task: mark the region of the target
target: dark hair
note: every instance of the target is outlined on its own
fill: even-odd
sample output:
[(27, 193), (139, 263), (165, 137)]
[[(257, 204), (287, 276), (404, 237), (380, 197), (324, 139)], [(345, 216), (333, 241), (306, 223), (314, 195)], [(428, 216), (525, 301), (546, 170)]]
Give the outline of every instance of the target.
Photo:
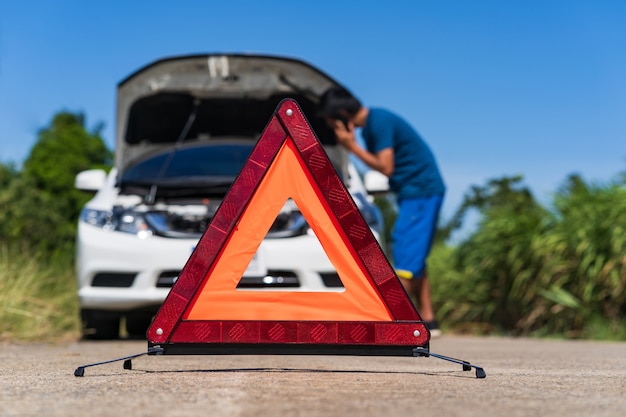
[(346, 114), (353, 116), (360, 110), (362, 106), (361, 102), (346, 89), (339, 86), (330, 87), (321, 97), (318, 109), (318, 115), (322, 117), (328, 117), (336, 119), (341, 119), (345, 118)]

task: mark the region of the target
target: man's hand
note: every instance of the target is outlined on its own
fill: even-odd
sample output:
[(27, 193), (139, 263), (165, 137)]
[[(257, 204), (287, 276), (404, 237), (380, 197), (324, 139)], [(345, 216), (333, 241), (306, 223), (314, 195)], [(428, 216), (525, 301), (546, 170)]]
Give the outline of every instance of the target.
[(387, 176), (392, 176), (394, 169), (394, 157), (393, 148), (387, 148), (382, 150), (376, 154), (371, 153), (359, 146), (355, 138), (355, 127), (352, 122), (348, 122), (346, 126), (341, 120), (335, 120), (328, 124), (334, 129), (334, 131), (338, 142), (350, 152), (355, 155), (370, 167), (382, 173)]
[(334, 130), (338, 142), (348, 150), (353, 151), (356, 144), (354, 129), (354, 124), (348, 121), (347, 126), (340, 120), (335, 120), (332, 126)]

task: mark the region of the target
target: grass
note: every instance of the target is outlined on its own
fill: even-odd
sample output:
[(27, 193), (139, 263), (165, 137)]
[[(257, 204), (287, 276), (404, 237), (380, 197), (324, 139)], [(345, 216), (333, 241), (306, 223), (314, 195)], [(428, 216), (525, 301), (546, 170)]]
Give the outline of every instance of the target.
[(52, 261), (46, 260), (42, 256), (1, 245), (0, 250), (0, 340), (23, 341), (56, 341), (72, 339), (78, 339), (80, 325), (74, 273), (70, 258)]

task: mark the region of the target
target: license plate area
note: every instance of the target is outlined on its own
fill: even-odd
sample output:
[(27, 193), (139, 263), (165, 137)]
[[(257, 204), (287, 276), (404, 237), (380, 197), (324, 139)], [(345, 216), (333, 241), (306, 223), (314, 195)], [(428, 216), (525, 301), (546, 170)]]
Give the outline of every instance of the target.
[(261, 246), (254, 255), (252, 259), (244, 272), (243, 277), (265, 277), (268, 271), (263, 250)]

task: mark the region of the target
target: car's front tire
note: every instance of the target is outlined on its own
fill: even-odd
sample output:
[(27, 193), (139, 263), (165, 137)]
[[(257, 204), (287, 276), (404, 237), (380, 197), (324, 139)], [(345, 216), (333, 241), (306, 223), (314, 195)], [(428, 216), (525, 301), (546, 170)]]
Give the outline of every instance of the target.
[(146, 339), (146, 333), (151, 323), (153, 316), (153, 314), (149, 312), (135, 312), (126, 314), (125, 324), (126, 330), (130, 338), (135, 339)]
[(101, 310), (93, 310), (83, 309), (81, 311), (82, 331), (83, 339), (90, 340), (114, 340), (119, 338), (120, 332), (120, 317), (119, 313)]

